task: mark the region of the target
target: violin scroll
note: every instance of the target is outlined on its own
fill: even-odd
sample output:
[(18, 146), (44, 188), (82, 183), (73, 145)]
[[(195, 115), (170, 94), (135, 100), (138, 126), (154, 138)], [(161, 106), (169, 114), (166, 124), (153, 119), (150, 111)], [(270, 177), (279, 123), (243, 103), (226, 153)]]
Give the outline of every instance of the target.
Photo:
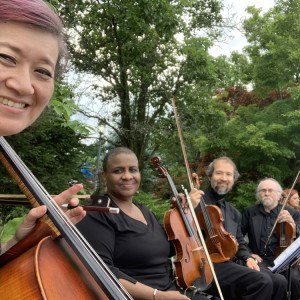
[(168, 173), (166, 169), (164, 167), (160, 165), (162, 161), (161, 157), (157, 156), (158, 157), (153, 157), (152, 160), (152, 165), (154, 169), (159, 171), (159, 172), (163, 178), (166, 178)]

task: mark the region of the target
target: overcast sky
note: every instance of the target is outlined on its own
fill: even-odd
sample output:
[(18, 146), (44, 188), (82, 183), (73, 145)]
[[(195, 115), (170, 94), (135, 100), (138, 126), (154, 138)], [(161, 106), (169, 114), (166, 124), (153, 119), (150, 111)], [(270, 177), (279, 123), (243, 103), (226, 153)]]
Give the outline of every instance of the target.
[[(225, 7), (230, 7), (230, 14), (235, 13), (238, 20), (241, 20), (250, 16), (244, 11), (247, 6), (254, 6), (257, 8), (262, 8), (262, 12), (265, 12), (269, 9), (274, 6), (274, 0), (262, 0), (264, 1), (258, 0), (223, 0)], [(246, 45), (246, 40), (243, 36), (242, 33), (236, 30), (236, 31), (229, 33), (234, 37), (230, 39), (227, 39), (226, 43), (223, 43), (218, 46), (212, 48), (210, 52), (212, 55), (217, 56), (222, 54), (229, 55), (233, 51), (237, 51), (241, 52), (243, 47)], [(228, 15), (225, 11), (224, 16)]]

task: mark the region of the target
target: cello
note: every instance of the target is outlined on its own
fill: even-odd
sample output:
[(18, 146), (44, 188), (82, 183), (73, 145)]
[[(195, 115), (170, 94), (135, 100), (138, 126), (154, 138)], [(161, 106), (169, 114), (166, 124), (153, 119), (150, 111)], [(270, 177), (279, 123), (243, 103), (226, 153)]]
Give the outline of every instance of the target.
[[(2, 266), (0, 270), (0, 297), (7, 299), (44, 299), (55, 300), (59, 298), (70, 299), (113, 299), (123, 300), (132, 298), (102, 260), (67, 217), (61, 209), (9, 145), (4, 138), (0, 136), (0, 159), (2, 163), (27, 197), (33, 206), (46, 205), (48, 218), (45, 216), (41, 218), (42, 224), (38, 223), (34, 232), (12, 248), (6, 253), (0, 257)], [(33, 241), (28, 241), (33, 235)]]
[(161, 157), (154, 157), (152, 160), (152, 164), (154, 169), (158, 170), (161, 175), (167, 179), (173, 194), (176, 200), (176, 206), (165, 213), (164, 220), (164, 225), (169, 241), (172, 241), (174, 245), (176, 253), (176, 259), (174, 262), (177, 284), (182, 288), (197, 291), (204, 291), (209, 287), (213, 278), (206, 254), (197, 234), (195, 226), (192, 222), (190, 213), (185, 213), (181, 205), (181, 200), (171, 177), (166, 169), (160, 165), (161, 161)]

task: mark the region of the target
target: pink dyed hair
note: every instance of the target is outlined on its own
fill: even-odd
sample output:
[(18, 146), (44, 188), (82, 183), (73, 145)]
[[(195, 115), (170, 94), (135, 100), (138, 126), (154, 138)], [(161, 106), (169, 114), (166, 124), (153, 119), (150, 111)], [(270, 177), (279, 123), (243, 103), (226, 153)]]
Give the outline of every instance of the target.
[(19, 22), (27, 24), (34, 26), (51, 33), (57, 37), (59, 44), (59, 55), (56, 67), (56, 75), (61, 75), (65, 68), (68, 60), (68, 56), (67, 49), (65, 41), (65, 36), (63, 30), (63, 26), (62, 22), (60, 18), (50, 7), (45, 1), (41, 0), (0, 0), (0, 22), (5, 22), (10, 21)]

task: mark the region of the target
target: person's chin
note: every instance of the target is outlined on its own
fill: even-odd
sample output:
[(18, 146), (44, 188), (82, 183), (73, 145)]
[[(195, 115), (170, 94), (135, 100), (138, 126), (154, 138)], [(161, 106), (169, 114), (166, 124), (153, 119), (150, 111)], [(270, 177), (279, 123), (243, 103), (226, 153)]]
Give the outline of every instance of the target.
[(224, 195), (228, 193), (229, 191), (226, 186), (226, 188), (224, 187), (220, 187), (222, 188), (217, 188), (217, 192), (216, 190), (217, 194), (222, 195)]

